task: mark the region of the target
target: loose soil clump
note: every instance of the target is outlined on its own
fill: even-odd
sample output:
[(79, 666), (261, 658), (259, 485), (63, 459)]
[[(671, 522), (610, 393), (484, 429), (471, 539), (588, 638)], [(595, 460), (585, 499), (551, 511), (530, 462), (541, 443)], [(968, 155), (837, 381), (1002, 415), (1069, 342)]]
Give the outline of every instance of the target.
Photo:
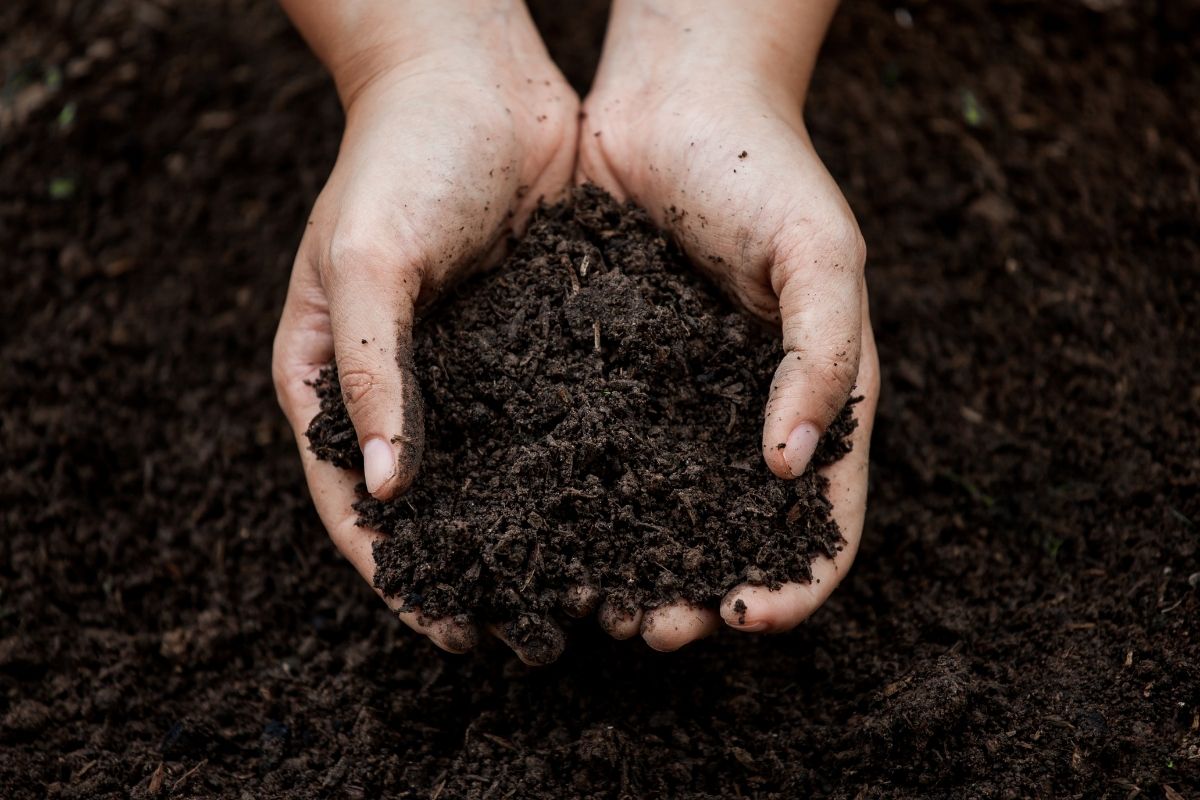
[[(823, 438), (808, 471), (794, 482), (772, 476), (760, 456), (762, 409), (779, 356), (778, 336), (732, 306), (655, 227), (644, 212), (588, 185), (558, 205), (542, 208), (502, 269), (464, 286), (422, 323), (415, 334), (415, 371), (427, 397), (427, 450), (421, 473), (409, 494), (387, 503), (373, 499), (360, 487), (359, 524), (388, 534), (375, 547), (377, 588), (434, 618), (469, 613), (486, 622), (515, 623), (513, 634), (528, 640), (551, 635), (545, 621), (572, 608), (571, 586), (594, 585), (606, 601), (627, 612), (679, 601), (711, 605), (741, 581), (770, 586), (811, 579), (811, 560), (835, 555), (843, 541), (825, 494), (829, 482), (817, 470), (845, 455), (855, 423), (850, 403)], [(342, 467), (362, 465), (334, 367), (329, 367), (315, 385), (323, 406), (307, 432), (314, 453)]]

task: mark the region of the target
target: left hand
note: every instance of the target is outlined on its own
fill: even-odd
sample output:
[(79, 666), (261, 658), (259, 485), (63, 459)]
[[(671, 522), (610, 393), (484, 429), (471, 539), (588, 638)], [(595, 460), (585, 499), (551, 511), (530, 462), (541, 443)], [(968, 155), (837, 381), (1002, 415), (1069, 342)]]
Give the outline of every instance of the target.
[(750, 49), (749, 39), (707, 24), (711, 18), (638, 13), (632, 1), (616, 5), (604, 57), (593, 91), (586, 101), (576, 180), (595, 182), (619, 198), (635, 200), (678, 240), (691, 259), (751, 313), (780, 326), (784, 355), (772, 382), (763, 431), (763, 455), (773, 474), (788, 480), (803, 473), (821, 436), (853, 392), (865, 398), (854, 407), (858, 422), (851, 454), (826, 469), (834, 516), (847, 542), (837, 558), (814, 561), (812, 583), (788, 583), (777, 591), (741, 584), (725, 596), (718, 611), (676, 604), (624, 618), (602, 608), (600, 621), (621, 639), (640, 633), (652, 648), (671, 651), (714, 631), (722, 620), (733, 628), (750, 632), (780, 632), (797, 626), (822, 604), (845, 575), (857, 550), (865, 516), (869, 443), (879, 390), (878, 359), (869, 318), (864, 274), (865, 246), (850, 208), (814, 150), (801, 115), (806, 75), (798, 92), (796, 73), (762, 58), (744, 63), (715, 55), (729, 38)]

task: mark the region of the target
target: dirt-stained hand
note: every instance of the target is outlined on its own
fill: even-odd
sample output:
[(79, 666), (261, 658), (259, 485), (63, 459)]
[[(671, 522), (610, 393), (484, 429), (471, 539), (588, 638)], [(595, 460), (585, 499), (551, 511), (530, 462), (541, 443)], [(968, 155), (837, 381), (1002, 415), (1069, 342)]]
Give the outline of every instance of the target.
[[(336, 545), (369, 582), (374, 577), (374, 533), (355, 526), (355, 487), (362, 479), (375, 498), (391, 499), (409, 488), (422, 458), (424, 413), (412, 368), (411, 331), (416, 309), (460, 273), (496, 260), (509, 233), (520, 229), (540, 199), (554, 199), (570, 182), (575, 150), (578, 100), (549, 59), (520, 3), (510, 17), (458, 15), (436, 25), (448, 38), (393, 47), (361, 80), (339, 82), (346, 111), (345, 131), (336, 164), (314, 207), (298, 251), (274, 348), (273, 372), (278, 397), (297, 438), (309, 487), (317, 508)], [(362, 477), (316, 460), (303, 433), (319, 408), (310, 382), (331, 359), (336, 361), (346, 404), (364, 456)], [(468, 620), (427, 620), (416, 609), (398, 616), (447, 650), (463, 651), (480, 636)], [(322, 14), (326, 9), (306, 6), (292, 11), (303, 31), (304, 14)]]
[[(780, 478), (791, 479), (805, 471), (820, 437), (854, 391), (865, 399), (854, 407), (858, 421), (851, 454), (827, 469), (834, 515), (847, 541), (837, 559), (814, 562), (812, 583), (789, 583), (777, 591), (745, 585), (731, 590), (718, 611), (682, 606), (666, 607), (631, 617), (617, 617), (602, 607), (600, 620), (621, 637), (639, 634), (655, 649), (672, 650), (714, 631), (721, 621), (741, 631), (783, 632), (800, 623), (824, 602), (846, 572), (857, 550), (865, 513), (869, 443), (879, 388), (878, 361), (869, 319), (864, 275), (865, 247), (852, 212), (813, 148), (802, 115), (804, 88), (831, 8), (822, 10), (806, 29), (792, 7), (774, 2), (749, 15), (732, 4), (711, 4), (706, 12), (678, 2), (647, 3), (630, 0), (616, 4), (601, 69), (586, 105), (576, 180), (596, 182), (617, 196), (637, 201), (680, 242), (692, 260), (751, 312), (780, 328), (783, 354), (766, 403), (762, 450), (768, 467)], [(791, 40), (792, 50), (809, 48), (811, 58), (789, 70), (787, 60), (772, 50), (773, 29), (784, 31), (790, 23), (799, 26)]]

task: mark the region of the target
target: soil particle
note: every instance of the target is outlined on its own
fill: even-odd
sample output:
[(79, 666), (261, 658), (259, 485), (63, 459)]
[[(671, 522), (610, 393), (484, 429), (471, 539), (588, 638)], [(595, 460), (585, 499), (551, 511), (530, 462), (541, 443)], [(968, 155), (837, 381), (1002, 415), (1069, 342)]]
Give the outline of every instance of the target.
[[(835, 554), (842, 542), (818, 470), (848, 452), (853, 400), (826, 433), (806, 474), (791, 482), (774, 478), (760, 458), (761, 412), (779, 355), (778, 338), (732, 307), (634, 205), (620, 205), (600, 189), (587, 185), (556, 206), (539, 209), (526, 235), (502, 268), (461, 288), (415, 328), (414, 370), (428, 397), (428, 452), (412, 492), (386, 504), (359, 492), (359, 524), (388, 534), (375, 548), (377, 588), (432, 617), (469, 613), (482, 622), (504, 624), (507, 637), (536, 650), (538, 661), (562, 650), (545, 620), (576, 611), (571, 587), (590, 581), (601, 600), (625, 612), (681, 601), (711, 605), (741, 581), (775, 588), (785, 582), (811, 580), (811, 559)], [(361, 463), (333, 366), (315, 384), (322, 408), (307, 430), (313, 453), (342, 467)]]

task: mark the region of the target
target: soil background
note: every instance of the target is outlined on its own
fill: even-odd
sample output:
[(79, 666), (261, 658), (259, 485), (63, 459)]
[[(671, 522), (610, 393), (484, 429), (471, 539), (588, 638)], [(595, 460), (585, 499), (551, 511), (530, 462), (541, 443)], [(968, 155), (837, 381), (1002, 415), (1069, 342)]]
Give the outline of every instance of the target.
[[(834, 26), (808, 106), (812, 136), (857, 213), (870, 249), (869, 278), (883, 370), (867, 530), (854, 571), (826, 607), (796, 633), (773, 638), (723, 635), (667, 657), (585, 627), (555, 666), (531, 671), (497, 645), (465, 658), (444, 655), (402, 629), (335, 552), (310, 509), (291, 437), (275, 405), (269, 375), (270, 343), (303, 220), (335, 156), (341, 118), (331, 85), (272, 3), (231, 0), (15, 0), (0, 7), (0, 796), (16, 798), (195, 797), (834, 797), (1194, 798), (1200, 795), (1200, 408), (1200, 5), (1194, 2), (1030, 1), (889, 4), (848, 0)], [(570, 77), (581, 86), (595, 57), (604, 9), (546, 2), (538, 12)]]

